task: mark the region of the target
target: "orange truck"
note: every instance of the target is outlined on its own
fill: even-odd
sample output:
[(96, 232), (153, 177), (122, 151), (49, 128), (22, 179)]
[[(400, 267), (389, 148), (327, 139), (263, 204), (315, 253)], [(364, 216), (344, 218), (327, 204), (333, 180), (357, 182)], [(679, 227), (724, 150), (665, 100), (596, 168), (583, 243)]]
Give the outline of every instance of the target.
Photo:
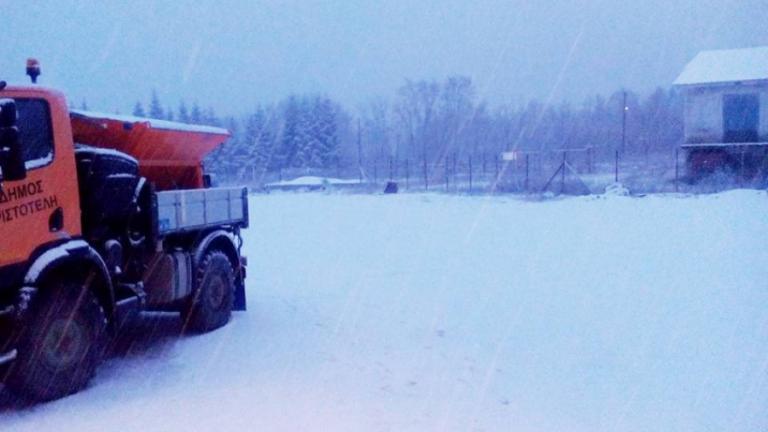
[(246, 261), (241, 254), (241, 230), (248, 227), (247, 188), (212, 188), (203, 170), (202, 158), (230, 136), (225, 129), (124, 116), (70, 110), (62, 93), (38, 86), (9, 86), (0, 81), (0, 377), (8, 389), (30, 400), (52, 400), (80, 390), (89, 382), (103, 357), (107, 339), (116, 333), (127, 320), (142, 311), (180, 311), (184, 331), (206, 332), (227, 324), (234, 310), (245, 310), (244, 278)]

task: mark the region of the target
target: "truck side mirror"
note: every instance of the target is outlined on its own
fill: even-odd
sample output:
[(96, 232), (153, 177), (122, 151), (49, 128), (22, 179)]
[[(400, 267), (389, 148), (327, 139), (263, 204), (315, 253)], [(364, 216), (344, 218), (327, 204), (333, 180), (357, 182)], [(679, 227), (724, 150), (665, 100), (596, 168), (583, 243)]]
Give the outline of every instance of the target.
[(21, 145), (19, 138), (19, 132), (16, 125), (17, 119), (17, 112), (15, 100), (9, 99), (0, 99), (0, 170), (2, 170), (2, 179), (8, 181), (16, 181), (25, 179), (27, 174)]

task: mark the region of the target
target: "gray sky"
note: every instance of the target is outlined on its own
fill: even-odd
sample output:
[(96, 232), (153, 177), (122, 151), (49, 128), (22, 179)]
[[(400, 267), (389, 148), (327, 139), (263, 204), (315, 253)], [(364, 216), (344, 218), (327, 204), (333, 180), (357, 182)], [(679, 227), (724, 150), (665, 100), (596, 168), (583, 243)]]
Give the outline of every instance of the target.
[(24, 59), (35, 55), (43, 65), (42, 83), (62, 89), (77, 104), (86, 99), (91, 109), (128, 112), (138, 98), (146, 102), (153, 87), (163, 102), (176, 107), (182, 98), (227, 114), (240, 114), (260, 102), (273, 102), (292, 92), (323, 92), (354, 108), (374, 96), (391, 96), (404, 79), (441, 78), (458, 73), (472, 77), (481, 97), (493, 103), (508, 101), (521, 102), (534, 98), (580, 102), (585, 96), (613, 91), (623, 86), (642, 92), (670, 84), (686, 63), (698, 50), (768, 45), (768, 0), (670, 0), (521, 1), (517, 0), (265, 1), (232, 0), (164, 1), (36, 1), (0, 0), (0, 79), (24, 83)]

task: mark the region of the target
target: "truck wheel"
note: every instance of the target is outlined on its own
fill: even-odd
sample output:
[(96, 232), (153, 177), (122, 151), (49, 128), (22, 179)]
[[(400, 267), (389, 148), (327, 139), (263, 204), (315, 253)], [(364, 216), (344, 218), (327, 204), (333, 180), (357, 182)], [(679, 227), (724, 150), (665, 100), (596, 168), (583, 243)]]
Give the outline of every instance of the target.
[(233, 268), (227, 256), (219, 250), (214, 250), (207, 253), (197, 269), (196, 274), (197, 290), (183, 314), (184, 328), (196, 332), (207, 332), (218, 328), (226, 324), (230, 319), (233, 305), (234, 283), (235, 277)]
[(80, 390), (89, 382), (101, 362), (106, 334), (106, 318), (104, 310), (92, 292), (81, 283), (73, 281), (60, 281), (42, 290), (33, 303), (27, 320), (18, 334), (17, 343), (18, 357), (10, 366), (5, 383), (15, 394), (31, 400), (45, 401), (59, 398)]

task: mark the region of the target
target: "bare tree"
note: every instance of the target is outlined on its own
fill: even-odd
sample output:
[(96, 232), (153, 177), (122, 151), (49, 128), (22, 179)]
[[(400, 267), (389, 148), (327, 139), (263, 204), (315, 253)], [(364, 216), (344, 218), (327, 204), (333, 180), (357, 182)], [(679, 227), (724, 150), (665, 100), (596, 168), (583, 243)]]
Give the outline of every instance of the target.
[(397, 157), (398, 153), (396, 146), (396, 140), (392, 140), (392, 131), (390, 107), (389, 103), (386, 99), (380, 98), (373, 98), (361, 110), (361, 114), (366, 146), (364, 156), (366, 160), (384, 160)]
[(398, 101), (395, 107), (395, 113), (400, 120), (406, 133), (410, 153), (415, 157), (420, 156), (429, 161), (429, 150), (433, 140), (434, 120), (437, 102), (440, 92), (440, 85), (434, 81), (415, 81), (408, 80), (398, 91)]

